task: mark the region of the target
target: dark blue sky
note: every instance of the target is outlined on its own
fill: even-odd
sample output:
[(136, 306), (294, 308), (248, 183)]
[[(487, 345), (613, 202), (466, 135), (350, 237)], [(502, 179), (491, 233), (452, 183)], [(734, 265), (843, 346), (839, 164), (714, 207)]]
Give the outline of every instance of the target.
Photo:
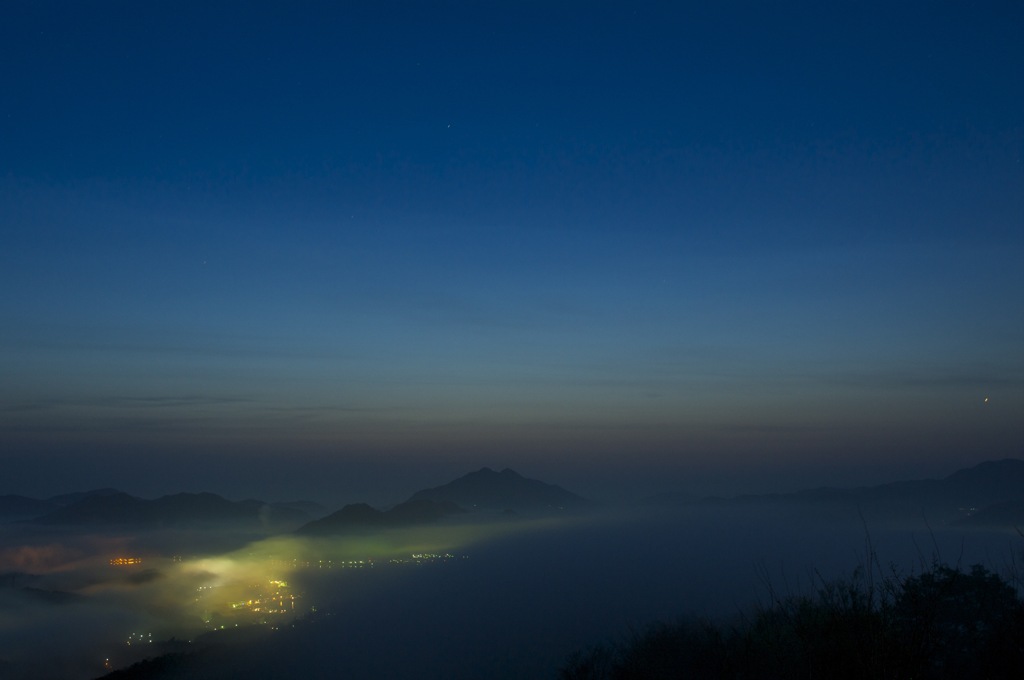
[(1024, 15), (1021, 3), (363, 3), (107, 3), (13, 2), (0, 23), (0, 453), (10, 466), (0, 492), (45, 493), (113, 483), (144, 494), (198, 487), (238, 494), (331, 496), (402, 477), (414, 488), (487, 463), (592, 489), (707, 490), (938, 474), (984, 459), (1024, 454)]

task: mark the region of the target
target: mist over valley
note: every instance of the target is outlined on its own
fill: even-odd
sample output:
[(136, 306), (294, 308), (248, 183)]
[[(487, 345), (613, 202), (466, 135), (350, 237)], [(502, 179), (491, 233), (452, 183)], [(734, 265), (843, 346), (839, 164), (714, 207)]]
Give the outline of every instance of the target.
[(804, 594), (829, 579), (846, 577), (859, 567), (908, 574), (924, 571), (936, 561), (959, 565), (982, 564), (1021, 587), (1022, 517), (1011, 514), (1024, 500), (1024, 461), (1003, 459), (956, 472), (940, 479), (899, 482), (875, 487), (815, 489), (793, 493), (693, 500), (670, 494), (614, 504), (583, 498), (555, 484), (486, 468), (413, 493), (404, 501), (382, 509), (354, 502), (335, 510), (304, 502), (230, 501), (214, 494), (179, 494), (148, 500), (110, 489), (46, 499), (0, 497), (4, 519), (0, 557), (0, 664), (9, 678), (96, 678), (120, 668), (122, 678), (335, 677), (554, 678), (573, 652), (624, 637), (657, 621), (736, 619), (775, 593)]

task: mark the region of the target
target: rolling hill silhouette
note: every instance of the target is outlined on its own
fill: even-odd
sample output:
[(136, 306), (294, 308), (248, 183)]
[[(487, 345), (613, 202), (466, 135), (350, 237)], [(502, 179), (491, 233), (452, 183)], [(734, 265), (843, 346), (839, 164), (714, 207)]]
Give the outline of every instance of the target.
[(31, 521), (41, 524), (62, 525), (112, 525), (150, 527), (189, 526), (236, 522), (258, 524), (293, 525), (309, 520), (309, 514), (290, 507), (269, 504), (256, 500), (230, 501), (213, 493), (182, 493), (160, 497), (154, 500), (139, 499), (121, 491), (107, 494), (89, 495)]
[(115, 489), (105, 488), (82, 492), (78, 492), (59, 495), (44, 499), (39, 499), (18, 495), (6, 495), (0, 496), (0, 519), (28, 519), (41, 516), (84, 499), (97, 496), (106, 496), (121, 493)]
[(714, 504), (737, 505), (768, 503), (783, 506), (826, 508), (855, 507), (878, 516), (894, 518), (924, 515), (937, 521), (958, 522), (973, 517), (980, 518), (973, 524), (993, 526), (1012, 526), (1018, 523), (1021, 505), (1024, 501), (1024, 460), (1015, 459), (982, 462), (974, 467), (959, 470), (941, 479), (900, 481), (874, 486), (846, 488), (824, 487), (784, 493), (737, 496), (733, 498), (709, 498), (698, 501), (682, 498), (674, 494), (664, 494), (646, 500), (649, 505), (673, 505)]
[(52, 511), (59, 506), (47, 500), (36, 499), (19, 495), (0, 495), (0, 518), (7, 519), (15, 519), (36, 517)]

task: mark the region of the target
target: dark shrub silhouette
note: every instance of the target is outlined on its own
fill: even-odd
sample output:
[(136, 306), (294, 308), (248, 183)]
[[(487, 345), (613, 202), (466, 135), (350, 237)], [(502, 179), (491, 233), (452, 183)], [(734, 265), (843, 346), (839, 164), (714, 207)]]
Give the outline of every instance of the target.
[(937, 565), (930, 572), (905, 580), (892, 609), (893, 635), (901, 645), (900, 659), (905, 665), (899, 670), (906, 676), (937, 678), (983, 678), (1002, 677), (1002, 669), (1012, 662), (1018, 671), (1017, 677), (1024, 677), (1024, 608), (1012, 587), (977, 564), (967, 573)]
[(772, 598), (770, 603), (738, 623), (726, 626), (703, 623), (658, 624), (621, 645), (602, 645), (573, 656), (561, 671), (562, 680), (607, 680), (681, 678), (805, 678), (854, 679), (919, 678), (968, 680), (1024, 677), (1024, 602), (1009, 584), (979, 565), (967, 572), (936, 564), (929, 571), (915, 576), (888, 578), (877, 584), (858, 570), (852, 580), (826, 583), (811, 597)]

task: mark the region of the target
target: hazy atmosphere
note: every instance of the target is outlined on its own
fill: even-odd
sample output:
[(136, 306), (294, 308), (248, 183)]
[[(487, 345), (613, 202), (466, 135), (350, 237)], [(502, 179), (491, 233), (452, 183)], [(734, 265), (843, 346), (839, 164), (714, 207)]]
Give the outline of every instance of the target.
[[(230, 584), (259, 580), (306, 623), (310, 637), (366, 636), (347, 660), (354, 678), (376, 674), (369, 652), (381, 649), (372, 617), (402, 609), (430, 612), (447, 592), (452, 613), (516, 602), (505, 617), (475, 623), (480, 644), (466, 661), (444, 641), (460, 640), (468, 619), (451, 614), (422, 643), (436, 670), (424, 677), (496, 677), (502, 652), (486, 646), (509, 634), (507, 677), (551, 677), (572, 651), (656, 619), (731, 614), (753, 602), (765, 583), (812, 571), (844, 575), (863, 557), (868, 534), (889, 552), (882, 558), (920, 567), (956, 544), (996, 573), (1016, 555), (1022, 498), (998, 480), (1017, 480), (1024, 455), (1024, 4), (1017, 2), (93, 2), (13, 1), (0, 12), (0, 603), (24, 614), (0, 619), (0, 677), (96, 677), (107, 669), (80, 655), (52, 676), (32, 676), (34, 657), (17, 657), (24, 640), (43, 640), (67, 625), (75, 651), (142, 626), (147, 634), (188, 640), (210, 624), (217, 608), (253, 599)], [(828, 511), (747, 505), (733, 497), (920, 480), (939, 485), (827, 496)], [(376, 560), (365, 582), (315, 578), (300, 562)], [(467, 477), (482, 486), (465, 496), (426, 493)], [(368, 625), (356, 633), (337, 614), (350, 606)], [(239, 670), (240, 659), (203, 657), (208, 667)], [(535, 484), (556, 485), (571, 496), (544, 496)], [(529, 622), (543, 602), (553, 606), (545, 623)]]
[(239, 496), (311, 493), (330, 501), (333, 488), (370, 492), (384, 470), (407, 476), (395, 497), (470, 468), (508, 465), (609, 494), (612, 479), (650, 493), (693, 482), (785, 485), (793, 473), (809, 481), (879, 481), (909, 473), (944, 474), (963, 464), (1020, 453), (1024, 439), (1024, 172), (1022, 8), (1018, 4), (764, 3), (323, 3), (288, 9), (276, 3), (16, 3), (8, 7), (0, 38), (5, 63), (0, 144), (2, 410), (3, 491), (50, 494), (111, 483), (149, 494), (212, 489)]

